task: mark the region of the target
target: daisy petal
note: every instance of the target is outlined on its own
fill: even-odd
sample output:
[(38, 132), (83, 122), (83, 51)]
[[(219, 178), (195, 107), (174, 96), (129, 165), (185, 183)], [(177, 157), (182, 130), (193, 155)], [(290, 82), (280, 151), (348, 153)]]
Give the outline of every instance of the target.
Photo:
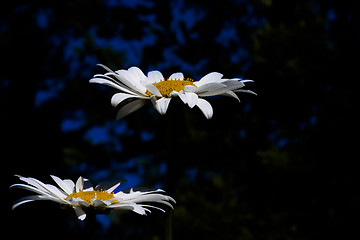
[(207, 101), (201, 98), (199, 98), (197, 102), (196, 106), (200, 107), (199, 108), (203, 113), (207, 119), (208, 119), (212, 118), (213, 114), (213, 109), (210, 103)]
[(199, 99), (197, 94), (195, 93), (189, 92), (185, 92), (185, 94), (187, 99), (187, 103), (191, 109), (192, 108), (197, 104), (198, 99)]
[(162, 95), (158, 89), (158, 88), (153, 85), (149, 84), (148, 84), (145, 86), (148, 91), (154, 95), (160, 97), (162, 97)]
[(201, 78), (199, 81), (193, 83), (199, 87), (203, 85), (211, 82), (215, 82), (221, 80), (221, 79), (223, 75), (223, 74), (216, 72), (212, 72), (208, 74)]
[(80, 176), (77, 181), (76, 184), (75, 188), (76, 192), (84, 191), (83, 190), (84, 182), (84, 178)]
[(78, 218), (78, 219), (83, 221), (86, 217), (86, 215), (84, 211), (79, 207), (73, 206), (73, 208)]
[[(62, 181), (59, 177), (52, 175), (50, 175), (55, 182), (60, 186), (63, 191), (69, 195), (70, 194), (73, 192), (73, 185), (71, 188), (71, 185), (67, 184), (63, 179)], [(70, 181), (72, 182), (71, 179)]]
[(111, 99), (111, 104), (115, 107), (123, 101), (129, 98), (135, 98), (148, 99), (148, 97), (143, 97), (139, 95), (136, 95), (124, 93), (117, 93), (113, 95)]
[(146, 77), (143, 72), (139, 68), (134, 66), (134, 67), (129, 68), (128, 71), (133, 74), (136, 78), (140, 80), (140, 81), (146, 79)]
[(176, 92), (178, 91), (174, 91), (170, 93), (170, 97), (174, 97), (177, 96), (181, 99), (184, 104), (187, 104), (187, 99), (185, 95), (184, 91)]
[[(158, 100), (152, 101), (155, 108), (161, 115), (164, 115), (166, 112), (168, 108), (168, 106), (170, 102), (171, 98), (163, 98), (165, 97), (162, 98)], [(153, 97), (152, 99), (154, 99)]]
[(179, 72), (177, 73), (173, 73), (169, 78), (169, 80), (176, 80), (174, 79), (179, 80), (183, 80), (184, 78), (184, 77), (183, 73)]
[(118, 112), (116, 116), (116, 120), (117, 118), (118, 120), (128, 115), (144, 106), (146, 102), (142, 99), (138, 99), (131, 102), (122, 107)]
[(12, 209), (14, 209), (19, 206), (25, 203), (26, 203), (38, 200), (54, 200), (52, 199), (42, 195), (32, 195), (34, 196), (30, 196), (24, 197), (16, 201), (12, 207)]
[(120, 182), (111, 187), (106, 190), (106, 192), (111, 193), (121, 184)]
[(240, 100), (238, 96), (232, 91), (229, 91), (223, 94), (220, 95), (232, 97), (236, 99), (240, 102)]
[(162, 76), (161, 72), (157, 71), (151, 71), (149, 72), (148, 73), (148, 78), (147, 78), (149, 83), (152, 83), (159, 82), (159, 81), (164, 79), (163, 74)]

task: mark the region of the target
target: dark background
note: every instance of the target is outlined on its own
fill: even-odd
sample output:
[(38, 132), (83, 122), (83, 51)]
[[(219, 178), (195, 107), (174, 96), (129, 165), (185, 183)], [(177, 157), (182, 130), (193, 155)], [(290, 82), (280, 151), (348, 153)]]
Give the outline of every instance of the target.
[[(75, 180), (81, 175), (95, 182), (127, 179), (122, 189), (136, 186), (161, 187), (177, 200), (175, 211), (165, 214), (155, 211), (146, 217), (130, 212), (99, 215), (92, 235), (93, 239), (165, 239), (171, 218), (173, 239), (338, 239), (359, 238), (359, 193), (357, 111), (360, 27), (360, 10), (355, 1), (275, 1), (270, 0), (214, 1), (148, 1), (144, 0), (128, 1), (20, 1), (14, 0), (1, 7), (0, 30), (1, 71), (0, 78), (1, 123), (0, 128), (1, 146), (3, 207), (5, 227), (14, 240), (26, 237), (74, 239), (81, 239), (86, 235), (84, 223), (78, 221), (72, 211), (65, 211), (52, 202), (33, 202), (12, 211), (10, 206), (18, 198), (32, 193), (8, 188), (19, 180), (13, 174), (34, 177), (44, 182), (53, 184), (50, 174)], [(171, 102), (167, 115), (159, 116), (150, 105), (119, 121), (115, 120), (116, 110), (109, 104), (114, 89), (87, 83), (94, 74), (104, 72), (96, 63), (102, 63), (115, 70), (137, 65), (145, 72), (156, 69), (166, 76), (179, 71), (196, 80), (212, 71), (222, 72), (226, 78), (241, 77), (255, 80), (247, 86), (259, 95), (240, 94), (241, 103), (226, 97), (208, 98), (214, 109), (214, 117), (207, 121), (198, 108), (191, 109), (179, 102)]]

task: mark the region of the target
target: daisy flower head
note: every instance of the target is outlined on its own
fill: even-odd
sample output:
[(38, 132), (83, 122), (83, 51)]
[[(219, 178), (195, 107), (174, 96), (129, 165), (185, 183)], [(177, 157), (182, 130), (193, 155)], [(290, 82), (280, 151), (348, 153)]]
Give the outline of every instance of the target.
[(16, 175), (19, 179), (26, 183), (13, 184), (10, 188), (22, 188), (37, 193), (37, 195), (27, 196), (16, 201), (12, 208), (14, 209), (22, 204), (38, 200), (50, 200), (73, 208), (79, 220), (84, 220), (86, 217), (85, 209), (92, 208), (100, 211), (117, 210), (131, 210), (139, 214), (144, 215), (148, 212), (151, 212), (149, 208), (157, 209), (164, 212), (166, 211), (161, 208), (151, 204), (158, 203), (174, 208), (171, 203), (175, 203), (175, 200), (169, 196), (161, 189), (145, 191), (136, 191), (132, 188), (127, 191), (120, 191), (114, 194), (114, 190), (121, 184), (119, 182), (103, 190), (101, 185), (97, 185), (94, 189), (89, 180), (80, 176), (75, 184), (71, 179), (65, 179), (63, 180), (58, 177), (51, 175), (52, 178), (58, 186), (44, 183), (34, 178), (28, 177), (24, 177)]
[(169, 78), (164, 78), (160, 71), (152, 71), (148, 72), (147, 76), (137, 67), (132, 67), (127, 70), (120, 70), (114, 71), (104, 65), (98, 64), (108, 72), (104, 74), (97, 74), (88, 82), (103, 84), (117, 89), (119, 92), (112, 96), (111, 103), (115, 107), (122, 102), (129, 99), (127, 103), (121, 107), (117, 114), (117, 119), (120, 119), (144, 106), (149, 99), (156, 110), (161, 114), (165, 114), (172, 98), (179, 97), (183, 103), (192, 108), (196, 105), (209, 120), (213, 115), (213, 109), (210, 103), (202, 97), (221, 95), (232, 97), (240, 101), (236, 93), (239, 92), (245, 92), (255, 94), (252, 90), (242, 89), (246, 82), (252, 82), (252, 80), (243, 80), (239, 78), (225, 79), (221, 73), (216, 72), (212, 72), (206, 75), (197, 81), (189, 78), (185, 78), (182, 72), (173, 73)]

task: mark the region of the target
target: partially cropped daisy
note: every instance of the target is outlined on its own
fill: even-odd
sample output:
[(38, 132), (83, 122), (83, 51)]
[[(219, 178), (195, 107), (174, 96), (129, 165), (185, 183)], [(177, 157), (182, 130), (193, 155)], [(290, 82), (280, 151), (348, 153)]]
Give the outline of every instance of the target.
[(165, 114), (172, 98), (178, 97), (191, 108), (197, 106), (203, 113), (208, 120), (213, 116), (213, 110), (211, 104), (202, 97), (221, 95), (232, 97), (240, 101), (238, 97), (235, 93), (240, 92), (255, 93), (249, 90), (242, 89), (246, 82), (252, 82), (252, 80), (241, 80), (240, 78), (224, 79), (222, 74), (217, 72), (212, 72), (204, 76), (198, 81), (188, 78), (184, 78), (183, 72), (174, 73), (168, 78), (164, 78), (161, 72), (157, 71), (149, 71), (146, 77), (143, 72), (137, 67), (132, 67), (127, 70), (123, 70), (113, 71), (104, 65), (98, 64), (109, 72), (102, 74), (96, 74), (89, 82), (107, 85), (117, 89), (119, 93), (114, 94), (111, 100), (112, 105), (116, 106), (125, 100), (130, 99), (130, 101), (120, 108), (117, 114), (117, 120), (137, 110), (145, 105), (146, 101), (150, 100), (157, 111), (161, 114)]
[(120, 191), (116, 193), (112, 192), (120, 185), (120, 182), (104, 190), (100, 184), (94, 188), (88, 180), (82, 177), (79, 177), (76, 183), (68, 179), (63, 180), (58, 177), (51, 175), (52, 178), (59, 187), (50, 184), (46, 184), (34, 178), (18, 176), (25, 184), (15, 184), (10, 187), (22, 188), (37, 193), (38, 195), (27, 196), (18, 200), (12, 207), (14, 209), (22, 204), (37, 200), (48, 200), (72, 207), (74, 209), (78, 219), (83, 220), (86, 218), (85, 208), (93, 208), (97, 210), (109, 210), (113, 209), (130, 210), (142, 215), (146, 215), (146, 212), (151, 212), (148, 208), (154, 208), (164, 212), (166, 211), (156, 206), (151, 205), (151, 203), (157, 203), (164, 204), (172, 208), (173, 208), (171, 202), (175, 204), (175, 200), (171, 197), (165, 194), (163, 190), (160, 189), (148, 191), (135, 191), (131, 188), (129, 192)]

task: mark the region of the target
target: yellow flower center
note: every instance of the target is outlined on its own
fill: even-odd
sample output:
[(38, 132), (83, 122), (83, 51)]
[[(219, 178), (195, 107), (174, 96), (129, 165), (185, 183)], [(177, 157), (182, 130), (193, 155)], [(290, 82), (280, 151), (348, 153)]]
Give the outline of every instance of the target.
[[(162, 96), (166, 97), (170, 97), (170, 93), (173, 91), (177, 91), (178, 92), (184, 89), (186, 85), (197, 86), (193, 83), (193, 79), (189, 78), (186, 78), (186, 80), (174, 79), (164, 79), (159, 82), (153, 83), (151, 84), (153, 85), (157, 88), (162, 95)], [(150, 93), (147, 89), (146, 93), (148, 96), (152, 96), (154, 94)]]
[[(115, 197), (113, 193), (109, 193), (105, 191), (101, 190), (94, 190), (90, 191), (86, 191), (74, 192), (69, 195), (64, 199), (67, 200), (71, 198), (80, 198), (84, 201), (90, 204), (91, 204), (92, 200), (100, 200), (104, 201), (114, 199)], [(120, 202), (117, 200), (112, 200), (111, 203), (115, 203)]]

